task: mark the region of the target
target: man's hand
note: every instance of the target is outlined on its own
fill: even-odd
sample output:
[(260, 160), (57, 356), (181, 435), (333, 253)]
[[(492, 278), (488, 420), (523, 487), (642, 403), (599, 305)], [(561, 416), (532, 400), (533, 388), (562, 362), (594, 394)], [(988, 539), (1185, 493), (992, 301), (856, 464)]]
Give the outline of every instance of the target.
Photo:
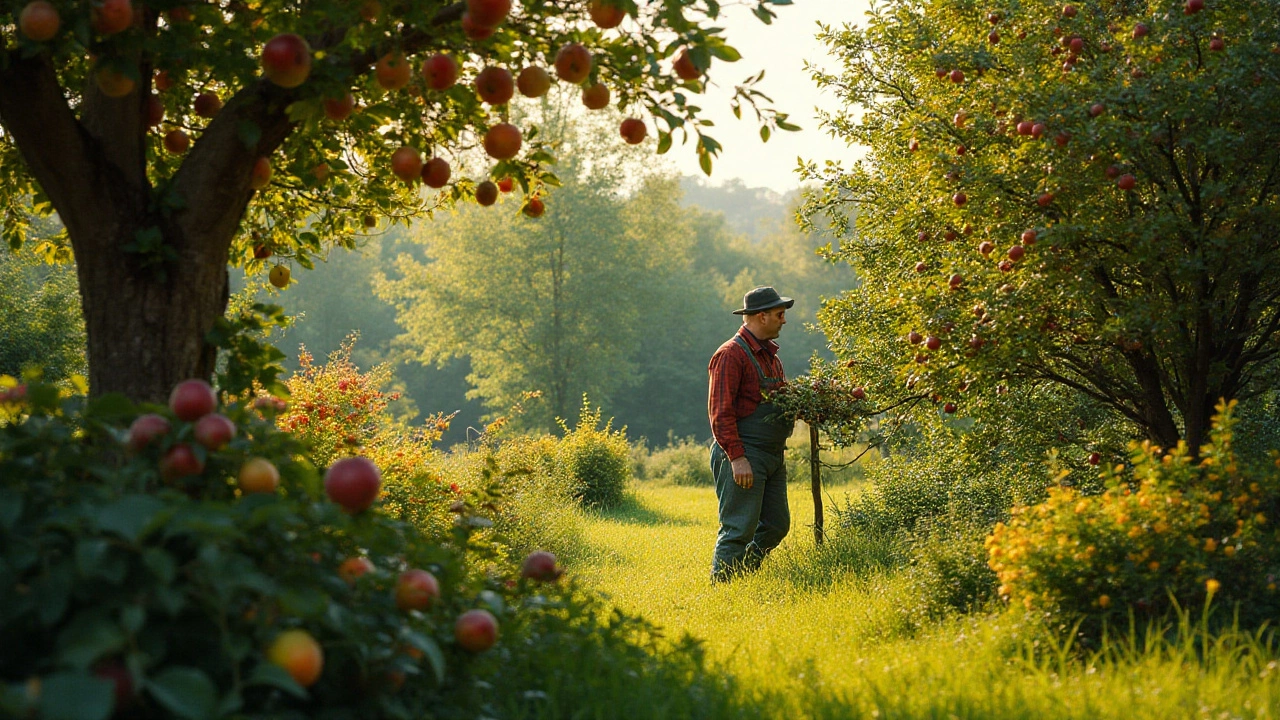
[(754, 478), (752, 469), (749, 460), (744, 456), (731, 460), (731, 465), (735, 483), (744, 489), (748, 490), (752, 488)]

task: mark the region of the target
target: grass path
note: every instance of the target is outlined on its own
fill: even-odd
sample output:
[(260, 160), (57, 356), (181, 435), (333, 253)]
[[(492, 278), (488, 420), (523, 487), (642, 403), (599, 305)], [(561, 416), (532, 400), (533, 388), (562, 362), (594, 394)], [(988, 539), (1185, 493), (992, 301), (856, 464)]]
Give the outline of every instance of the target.
[(1189, 657), (1172, 652), (1140, 652), (1125, 661), (1061, 662), (1048, 652), (1031, 661), (1023, 656), (1028, 643), (1015, 622), (1005, 615), (972, 616), (937, 622), (923, 620), (916, 595), (906, 575), (873, 562), (883, 548), (850, 545), (854, 540), (834, 538), (819, 550), (811, 532), (812, 508), (806, 486), (791, 486), (792, 532), (759, 573), (724, 586), (709, 584), (709, 565), (716, 529), (716, 501), (711, 488), (640, 486), (623, 509), (588, 518), (589, 557), (570, 569), (583, 580), (609, 595), (620, 609), (647, 617), (675, 637), (687, 632), (704, 641), (712, 666), (724, 668), (761, 701), (765, 715), (776, 717), (1021, 718), (1089, 718), (1280, 717), (1280, 674), (1269, 654), (1223, 652), (1224, 661), (1188, 668)]

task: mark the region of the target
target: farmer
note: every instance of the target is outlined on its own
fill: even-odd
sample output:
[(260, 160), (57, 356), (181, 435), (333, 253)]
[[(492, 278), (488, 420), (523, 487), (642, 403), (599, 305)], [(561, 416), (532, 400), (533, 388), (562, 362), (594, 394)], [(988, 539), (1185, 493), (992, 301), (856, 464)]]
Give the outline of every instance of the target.
[(765, 402), (761, 391), (775, 390), (785, 381), (782, 363), (777, 356), (778, 346), (773, 340), (779, 336), (787, 309), (793, 307), (794, 299), (780, 296), (773, 287), (758, 287), (745, 294), (743, 308), (733, 313), (743, 316), (743, 325), (733, 337), (720, 346), (710, 360), (708, 410), (714, 439), (710, 459), (718, 499), (720, 527), (715, 548), (711, 575), (713, 583), (728, 580), (737, 572), (757, 570), (766, 554), (778, 545), (788, 532), (790, 523), (784, 457), (785, 444), (793, 428), (793, 421), (782, 418), (772, 403)]

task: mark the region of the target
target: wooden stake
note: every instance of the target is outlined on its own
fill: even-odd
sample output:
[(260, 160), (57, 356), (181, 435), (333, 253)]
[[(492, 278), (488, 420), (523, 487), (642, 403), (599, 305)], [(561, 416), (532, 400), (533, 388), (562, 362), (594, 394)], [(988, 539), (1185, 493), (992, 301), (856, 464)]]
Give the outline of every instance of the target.
[(814, 528), (815, 542), (820, 545), (824, 539), (824, 529), (823, 506), (821, 492), (821, 474), (819, 440), (818, 429), (813, 425), (809, 424), (810, 447), (811, 485), (814, 507)]

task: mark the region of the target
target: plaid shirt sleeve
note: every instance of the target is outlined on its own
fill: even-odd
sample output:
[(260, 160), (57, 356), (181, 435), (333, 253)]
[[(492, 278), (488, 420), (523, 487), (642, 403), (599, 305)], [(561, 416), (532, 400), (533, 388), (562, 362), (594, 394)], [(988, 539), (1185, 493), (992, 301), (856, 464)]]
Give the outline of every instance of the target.
[(708, 412), (713, 434), (716, 441), (731, 460), (743, 456), (745, 451), (737, 430), (737, 419), (735, 405), (741, 382), (745, 357), (739, 349), (736, 346), (722, 349), (714, 354), (708, 367), (709, 381)]

